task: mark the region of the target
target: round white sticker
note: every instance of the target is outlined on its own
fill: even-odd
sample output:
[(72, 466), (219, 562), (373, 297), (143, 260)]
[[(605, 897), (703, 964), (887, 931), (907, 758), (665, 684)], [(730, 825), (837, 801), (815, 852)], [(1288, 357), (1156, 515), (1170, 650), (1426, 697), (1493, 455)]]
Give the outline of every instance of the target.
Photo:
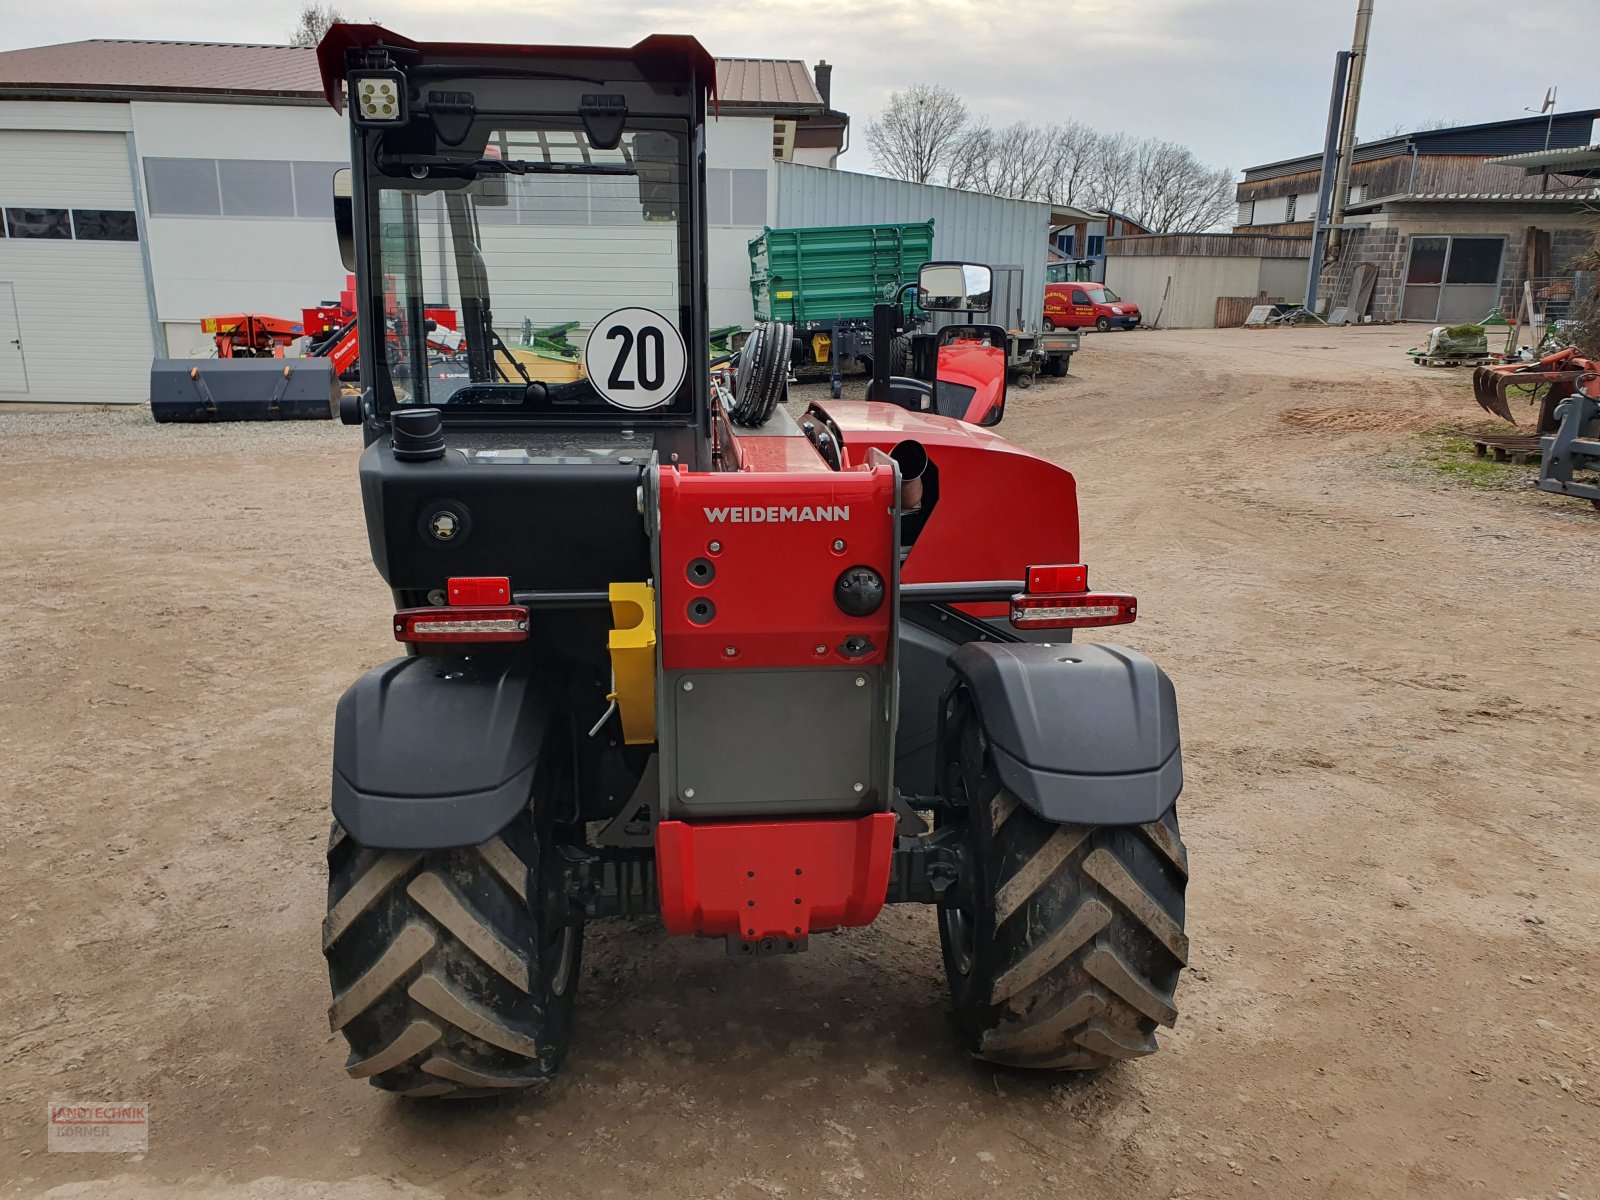
[(660, 406), (672, 398), (683, 381), (687, 364), (686, 348), (681, 334), (665, 316), (644, 307), (631, 307), (614, 310), (595, 324), (584, 347), (584, 369), (589, 382), (607, 402), (624, 409), (643, 410)]

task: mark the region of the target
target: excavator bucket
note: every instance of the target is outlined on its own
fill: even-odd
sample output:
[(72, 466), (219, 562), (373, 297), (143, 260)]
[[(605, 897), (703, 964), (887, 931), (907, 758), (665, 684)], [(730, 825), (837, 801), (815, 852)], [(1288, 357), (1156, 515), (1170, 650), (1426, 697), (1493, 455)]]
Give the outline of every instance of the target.
[(1517, 424), (1509, 405), (1510, 389), (1525, 389), (1532, 395), (1540, 385), (1554, 385), (1553, 389), (1562, 395), (1569, 394), (1572, 382), (1583, 372), (1574, 361), (1575, 349), (1567, 348), (1535, 362), (1511, 363), (1480, 367), (1475, 370), (1473, 380), (1474, 398), (1484, 410), (1512, 424)]
[(1473, 390), (1475, 401), (1486, 411), (1512, 424), (1516, 424), (1505, 395), (1504, 385), (1509, 372), (1507, 366), (1481, 366), (1475, 369), (1473, 377)]

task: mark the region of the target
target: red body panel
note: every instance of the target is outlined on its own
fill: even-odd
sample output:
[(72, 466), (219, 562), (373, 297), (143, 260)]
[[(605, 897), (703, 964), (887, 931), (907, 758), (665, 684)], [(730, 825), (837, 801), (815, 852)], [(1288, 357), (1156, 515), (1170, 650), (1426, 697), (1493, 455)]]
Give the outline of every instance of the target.
[(933, 414), (914, 413), (891, 404), (864, 402), (831, 402), (825, 407), (839, 426), (854, 462), (874, 447), (887, 452), (904, 439), (922, 443), (937, 474), (938, 498), (900, 573), (903, 582), (1025, 580), (1029, 566), (1044, 563), (1077, 563), (1080, 559), (1076, 484), (1071, 472), (982, 428)]
[(787, 820), (693, 825), (671, 820), (657, 824), (656, 855), (662, 918), (669, 934), (734, 935), (745, 941), (794, 938), (829, 929), (868, 924), (876, 918), (885, 900), (892, 856), (896, 818), (889, 812), (853, 819)]
[(940, 380), (973, 389), (974, 394), (962, 419), (968, 423), (981, 424), (1003, 403), (1006, 363), (1005, 350), (975, 341), (955, 341), (939, 348), (937, 373)]
[[(884, 660), (890, 638), (892, 606), (888, 599), (871, 615), (856, 617), (842, 612), (834, 600), (834, 583), (848, 567), (873, 567), (886, 582), (892, 578), (894, 549), (892, 466), (885, 464), (873, 468), (838, 472), (748, 471), (696, 474), (676, 467), (660, 470), (660, 615), (663, 667), (670, 669), (879, 664)], [(839, 647), (851, 635), (868, 637), (873, 649), (863, 656), (846, 657)], [(692, 615), (697, 601), (709, 601), (715, 613), (697, 622)], [(708, 580), (692, 574), (696, 561), (712, 565)]]

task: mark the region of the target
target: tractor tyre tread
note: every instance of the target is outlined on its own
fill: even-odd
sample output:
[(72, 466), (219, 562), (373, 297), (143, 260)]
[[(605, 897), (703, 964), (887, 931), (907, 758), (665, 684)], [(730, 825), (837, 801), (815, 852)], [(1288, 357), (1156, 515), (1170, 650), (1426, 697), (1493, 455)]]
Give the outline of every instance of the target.
[(999, 784), (973, 722), (964, 732), (960, 753), (972, 820), (984, 823), (968, 835), (980, 882), (970, 968), (963, 977), (944, 921), (940, 929), (959, 1025), (968, 1047), (979, 1058), (1015, 1067), (1074, 1070), (1099, 1068), (1155, 1052), (1157, 1025), (1173, 1026), (1178, 1016), (1174, 994), (1190, 948), (1183, 930), (1187, 859), (1174, 809), (1146, 826), (1056, 825), (1036, 815)]
[(381, 1089), (412, 1097), (463, 1098), (548, 1082), (562, 1059), (570, 1036), (573, 989), (553, 998), (542, 975), (536, 912), (529, 905), (530, 886), (539, 870), (540, 840), (526, 811), (498, 836), (478, 846), (425, 853), (382, 851), (362, 847), (335, 825), (328, 846), (329, 895), (323, 942), (333, 991), (328, 1022), (350, 1044), (346, 1072)]

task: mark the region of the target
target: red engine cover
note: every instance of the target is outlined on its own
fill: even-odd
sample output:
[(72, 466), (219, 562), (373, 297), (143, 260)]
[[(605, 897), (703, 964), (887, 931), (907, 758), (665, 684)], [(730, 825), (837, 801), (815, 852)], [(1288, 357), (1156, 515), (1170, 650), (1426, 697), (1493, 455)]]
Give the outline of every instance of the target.
[(656, 856), (662, 917), (669, 933), (736, 937), (746, 941), (804, 938), (808, 933), (873, 922), (885, 901), (893, 849), (896, 817), (889, 812), (857, 818), (774, 821), (693, 825), (677, 821), (659, 822), (656, 835)]
[[(869, 469), (804, 474), (754, 471), (697, 474), (670, 467), (661, 468), (660, 597), (663, 666), (670, 670), (688, 669), (834, 665), (864, 666), (883, 663), (891, 637), (895, 556), (893, 465), (885, 463)], [(835, 602), (835, 584), (847, 568), (869, 566), (884, 582), (884, 602), (868, 616), (849, 616)], [(852, 636), (867, 638), (872, 650), (850, 657), (839, 649)]]

